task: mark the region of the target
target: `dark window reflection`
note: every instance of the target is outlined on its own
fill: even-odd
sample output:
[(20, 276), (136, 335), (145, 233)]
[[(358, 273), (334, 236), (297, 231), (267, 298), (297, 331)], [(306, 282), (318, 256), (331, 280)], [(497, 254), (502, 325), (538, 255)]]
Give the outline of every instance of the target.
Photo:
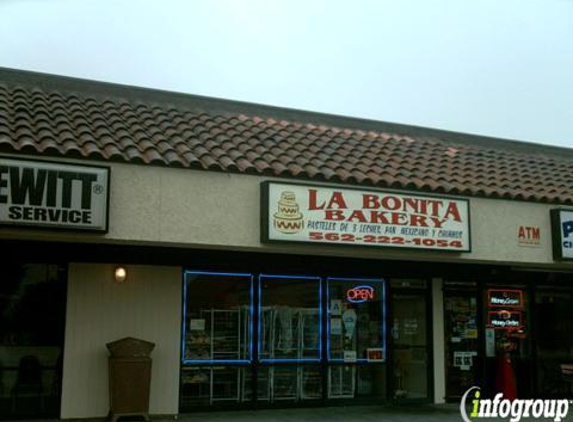
[(3, 264), (0, 286), (0, 417), (6, 415), (29, 417), (36, 415), (59, 415), (62, 372), (62, 353), (64, 338), (66, 303), (66, 270), (64, 266), (37, 264)]
[(536, 292), (535, 309), (536, 319), (535, 324), (537, 339), (538, 383), (538, 390), (541, 395), (563, 397), (573, 394), (573, 377), (569, 374), (567, 369), (573, 367), (573, 318), (573, 308), (571, 304), (573, 300), (573, 290), (564, 290), (562, 286), (554, 286), (550, 288), (540, 289)]
[(184, 362), (237, 361), (250, 359), (252, 326), (251, 325), (251, 303), (252, 281), (250, 275), (239, 275), (192, 273), (187, 273), (185, 282), (184, 329)]
[(263, 360), (319, 360), (321, 351), (320, 340), (321, 335), (320, 326), (320, 285), (319, 278), (293, 277), (260, 276), (260, 342), (259, 357)]

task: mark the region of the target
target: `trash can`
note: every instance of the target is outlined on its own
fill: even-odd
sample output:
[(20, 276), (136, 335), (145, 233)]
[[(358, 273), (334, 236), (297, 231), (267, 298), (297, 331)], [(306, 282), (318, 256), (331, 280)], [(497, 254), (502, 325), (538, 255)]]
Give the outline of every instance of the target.
[(121, 416), (140, 416), (149, 421), (149, 398), (151, 374), (151, 360), (149, 356), (155, 345), (154, 343), (130, 337), (117, 340), (106, 345), (110, 353), (109, 364), (110, 411), (109, 416), (112, 422), (116, 422)]

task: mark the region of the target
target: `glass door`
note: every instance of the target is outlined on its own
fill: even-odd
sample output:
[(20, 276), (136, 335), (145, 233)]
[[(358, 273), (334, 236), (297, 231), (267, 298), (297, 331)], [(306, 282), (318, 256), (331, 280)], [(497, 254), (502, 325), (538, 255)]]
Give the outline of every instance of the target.
[(327, 377), (328, 399), (334, 400), (363, 398), (372, 398), (380, 400), (386, 398), (386, 328), (385, 281), (380, 279), (327, 278), (327, 355), (328, 368)]
[(445, 282), (444, 287), (444, 320), (445, 350), (446, 385), (446, 400), (458, 402), (465, 391), (471, 387), (478, 385), (478, 349), (477, 302), (477, 286), (466, 283)]
[[(393, 346), (392, 350), (393, 372), (393, 398), (398, 400), (428, 401), (430, 396), (429, 385), (430, 380), (429, 371), (430, 366), (428, 348), (428, 319), (427, 293), (425, 290), (393, 288), (392, 305), (393, 312), (392, 321), (392, 334)], [(393, 280), (392, 286), (399, 285), (400, 281)], [(413, 284), (409, 281), (408, 286)]]
[(491, 394), (501, 392), (509, 399), (517, 397), (522, 398), (531, 397), (532, 391), (533, 368), (531, 353), (531, 326), (529, 293), (524, 285), (492, 285), (487, 286), (484, 292), (485, 342), (485, 388)]

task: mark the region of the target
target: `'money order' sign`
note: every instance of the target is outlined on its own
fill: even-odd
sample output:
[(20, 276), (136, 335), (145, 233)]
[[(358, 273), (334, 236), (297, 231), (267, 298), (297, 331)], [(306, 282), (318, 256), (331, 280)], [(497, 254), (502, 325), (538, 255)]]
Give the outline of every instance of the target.
[(78, 229), (94, 231), (107, 231), (108, 222), (109, 168), (102, 167), (73, 165), (40, 161), (31, 161), (0, 157), (0, 225)]
[(319, 243), (343, 245), (363, 245), (465, 252), (470, 251), (469, 204), (467, 200), (382, 191), (374, 191), (282, 183), (266, 182), (262, 186), (262, 241), (285, 241)]

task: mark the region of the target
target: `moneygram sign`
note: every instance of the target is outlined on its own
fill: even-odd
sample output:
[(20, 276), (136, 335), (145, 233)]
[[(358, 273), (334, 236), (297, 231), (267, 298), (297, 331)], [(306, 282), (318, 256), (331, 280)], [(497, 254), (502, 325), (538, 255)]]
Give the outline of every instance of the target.
[(107, 231), (108, 223), (109, 174), (109, 168), (102, 167), (70, 165), (61, 163), (22, 160), (0, 157), (0, 225), (76, 229), (94, 231)]
[(345, 245), (378, 246), (464, 252), (470, 251), (469, 201), (465, 200), (434, 196), (427, 196), (383, 191), (348, 189), (332, 187), (266, 182), (262, 184), (262, 241), (282, 241)]

